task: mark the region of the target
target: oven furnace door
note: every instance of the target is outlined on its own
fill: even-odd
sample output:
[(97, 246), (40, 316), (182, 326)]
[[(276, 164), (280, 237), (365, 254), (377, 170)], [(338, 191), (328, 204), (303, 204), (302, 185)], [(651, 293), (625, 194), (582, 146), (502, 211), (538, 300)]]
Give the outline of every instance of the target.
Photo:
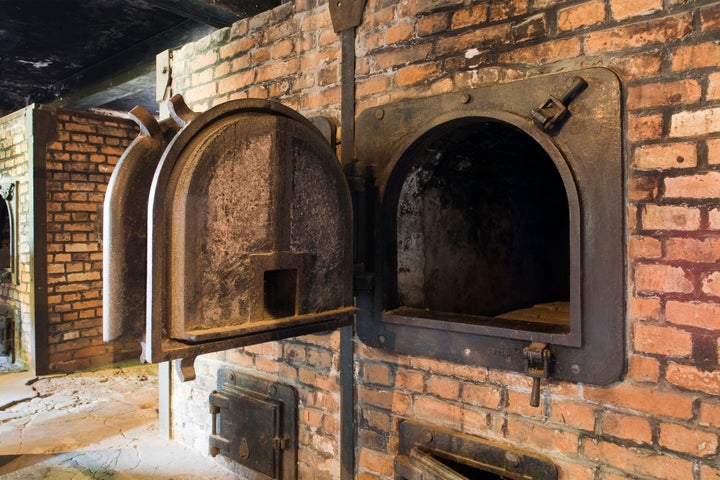
[[(271, 101), (246, 99), (224, 103), (200, 114), (190, 111), (180, 97), (169, 102), (175, 120), (181, 128), (163, 150), (147, 193), (147, 278), (125, 279), (125, 291), (147, 290), (146, 317), (135, 320), (145, 324), (145, 359), (154, 362), (185, 358), (183, 366), (192, 366), (192, 359), (200, 354), (337, 328), (350, 323), (355, 312), (352, 295), (351, 201), (347, 182), (330, 143), (312, 123), (293, 110)], [(114, 323), (111, 317), (107, 323), (119, 334), (135, 331), (131, 326)], [(109, 230), (118, 229), (128, 220), (111, 215)]]
[(590, 68), (370, 108), (359, 115), (357, 136), (358, 171), (375, 190), (375, 197), (366, 188), (364, 209), (377, 219), (371, 234), (365, 257), (356, 262), (366, 268), (356, 280), (358, 303), (362, 310), (357, 322), (357, 334), (366, 344), (396, 352), (527, 373), (537, 379), (548, 377), (598, 384), (612, 383), (622, 375), (625, 363), (624, 336), (623, 148), (620, 81), (612, 71), (602, 68)]

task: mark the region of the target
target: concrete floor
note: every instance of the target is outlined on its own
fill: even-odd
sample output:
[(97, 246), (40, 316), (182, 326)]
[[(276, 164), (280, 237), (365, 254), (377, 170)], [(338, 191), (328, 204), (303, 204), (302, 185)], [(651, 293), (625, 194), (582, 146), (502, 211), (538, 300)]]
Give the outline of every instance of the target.
[(189, 479), (226, 480), (239, 478), (222, 466), (223, 459), (215, 460), (165, 438), (158, 430), (157, 366), (136, 366), (125, 368), (51, 377), (37, 378), (26, 372), (0, 375), (0, 479), (123, 480), (180, 480)]

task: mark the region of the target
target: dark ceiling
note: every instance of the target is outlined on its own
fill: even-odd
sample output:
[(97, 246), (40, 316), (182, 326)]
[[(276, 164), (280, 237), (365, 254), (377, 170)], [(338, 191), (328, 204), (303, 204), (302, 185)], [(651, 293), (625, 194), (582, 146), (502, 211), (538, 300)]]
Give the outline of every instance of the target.
[(108, 110), (127, 111), (137, 104), (157, 112), (155, 96), (155, 55), (167, 49), (177, 48), (247, 16), (251, 16), (280, 4), (280, 0), (0, 0), (0, 114), (12, 112), (32, 103), (44, 103), (79, 109), (98, 108)]

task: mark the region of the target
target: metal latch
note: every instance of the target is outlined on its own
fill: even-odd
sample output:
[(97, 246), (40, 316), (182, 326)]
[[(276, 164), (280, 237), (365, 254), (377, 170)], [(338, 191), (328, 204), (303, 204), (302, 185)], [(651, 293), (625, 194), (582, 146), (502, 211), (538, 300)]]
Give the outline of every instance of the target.
[(574, 78), (570, 87), (566, 93), (559, 99), (553, 96), (531, 111), (531, 116), (535, 123), (546, 132), (551, 133), (559, 130), (567, 119), (570, 113), (568, 109), (568, 105), (587, 88), (588, 84), (584, 79), (578, 76)]
[(533, 383), (530, 401), (530, 405), (534, 407), (539, 406), (540, 392), (540, 379), (549, 377), (550, 364), (552, 359), (552, 353), (547, 343), (533, 343), (522, 350), (525, 357), (526, 365), (526, 373), (533, 378)]

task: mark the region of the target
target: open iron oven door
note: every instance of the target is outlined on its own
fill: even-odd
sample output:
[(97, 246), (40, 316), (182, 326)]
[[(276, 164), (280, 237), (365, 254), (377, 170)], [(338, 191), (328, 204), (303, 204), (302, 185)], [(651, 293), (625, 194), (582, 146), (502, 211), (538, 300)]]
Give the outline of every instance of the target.
[[(200, 114), (190, 111), (178, 95), (169, 102), (174, 120), (182, 127), (164, 151), (153, 176), (147, 202), (147, 282), (135, 278), (135, 285), (146, 286), (147, 302), (144, 358), (151, 363), (183, 358), (187, 367), (198, 354), (335, 329), (351, 322), (355, 311), (352, 296), (352, 211), (349, 191), (340, 165), (328, 141), (310, 121), (293, 110), (271, 101), (249, 99), (226, 102)], [(123, 223), (121, 218), (109, 218), (110, 222)]]

